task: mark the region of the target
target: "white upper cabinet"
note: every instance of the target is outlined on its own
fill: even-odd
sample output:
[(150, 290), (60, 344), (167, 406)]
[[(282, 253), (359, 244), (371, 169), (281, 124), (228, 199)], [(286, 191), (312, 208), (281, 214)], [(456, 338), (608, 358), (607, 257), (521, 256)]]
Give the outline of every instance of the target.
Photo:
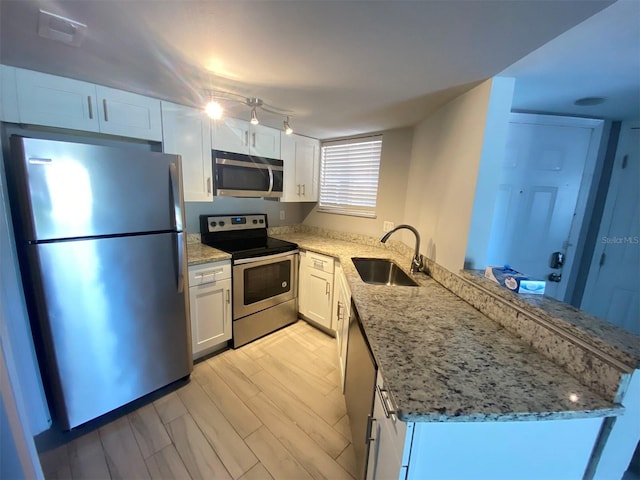
[(182, 156), (183, 185), (184, 201), (213, 201), (212, 182), (212, 164), (210, 130), (210, 119), (203, 110), (162, 101), (163, 149), (165, 153), (178, 154)]
[(260, 125), (250, 125), (249, 136), (250, 152), (255, 155), (269, 158), (280, 159), (281, 157), (281, 145), (280, 130)]
[(127, 137), (158, 141), (162, 141), (162, 126), (159, 100), (132, 93), (96, 85), (87, 82), (16, 68), (17, 99), (20, 123), (41, 125), (117, 135)]
[(98, 116), (96, 89), (94, 84), (28, 70), (16, 69), (17, 92), (20, 122), (28, 124), (42, 125), (94, 132), (100, 132)]
[(162, 141), (161, 105), (159, 100), (132, 93), (101, 86), (96, 86), (100, 126), (100, 132), (109, 134), (135, 138)]
[(284, 165), (284, 189), (281, 202), (316, 202), (318, 198), (318, 186), (320, 151), (320, 142), (315, 139), (293, 134), (287, 135), (281, 132), (282, 158)]
[(10, 66), (0, 65), (0, 121), (19, 123), (19, 116), (17, 98), (16, 69)]
[(269, 158), (280, 159), (281, 155), (280, 134), (280, 130), (260, 125), (252, 125), (247, 121), (227, 117), (212, 122), (212, 144), (214, 149), (231, 152), (256, 155)]

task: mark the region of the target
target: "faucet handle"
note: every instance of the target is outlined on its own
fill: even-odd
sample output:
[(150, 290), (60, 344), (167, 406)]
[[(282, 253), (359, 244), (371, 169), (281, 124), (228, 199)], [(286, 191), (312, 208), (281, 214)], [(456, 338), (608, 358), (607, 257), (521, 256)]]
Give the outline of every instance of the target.
[(422, 254), (418, 254), (413, 257), (411, 266), (410, 273), (416, 273), (422, 271), (422, 270), (424, 266), (423, 256)]

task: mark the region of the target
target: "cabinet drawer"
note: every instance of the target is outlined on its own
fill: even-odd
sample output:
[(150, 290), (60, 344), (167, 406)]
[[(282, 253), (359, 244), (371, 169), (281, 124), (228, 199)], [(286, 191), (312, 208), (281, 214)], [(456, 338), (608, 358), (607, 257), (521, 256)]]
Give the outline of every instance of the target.
[(190, 266), (188, 270), (189, 282), (189, 286), (199, 285), (203, 284), (231, 278), (231, 263), (226, 261), (224, 262), (215, 262), (198, 265)]
[(334, 273), (334, 261), (333, 257), (328, 256), (313, 252), (306, 251), (302, 257), (307, 266), (314, 269), (323, 271), (329, 273)]

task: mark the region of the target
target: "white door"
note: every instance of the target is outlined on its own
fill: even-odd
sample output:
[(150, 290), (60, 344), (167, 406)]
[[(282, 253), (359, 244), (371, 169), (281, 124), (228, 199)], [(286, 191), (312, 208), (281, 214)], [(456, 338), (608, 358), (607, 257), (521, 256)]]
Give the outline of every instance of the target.
[(194, 357), (198, 357), (200, 353), (205, 351), (230, 339), (232, 335), (231, 314), (231, 279), (226, 279), (211, 283), (190, 287), (189, 292), (190, 299), (192, 346)]
[(53, 126), (78, 130), (98, 132), (99, 128), (95, 85), (85, 82), (22, 69), (16, 69), (16, 80), (20, 121), (29, 124)]
[(98, 85), (96, 91), (98, 98), (98, 107), (101, 133), (158, 141), (162, 141), (162, 129), (160, 100)]
[(243, 120), (236, 119), (229, 117), (223, 117), (222, 119), (211, 122), (211, 133), (213, 149), (218, 150), (245, 154), (249, 154), (249, 123)]
[(582, 309), (640, 335), (640, 140), (640, 122), (629, 122), (622, 125), (618, 147), (598, 238), (581, 306)]
[[(580, 230), (584, 213), (584, 199), (588, 188), (583, 188), (583, 177), (590, 181), (600, 136), (602, 121), (533, 115), (512, 114), (508, 132), (505, 159), (500, 171), (496, 173), (500, 178), (495, 207), (488, 254), (488, 264), (498, 266), (508, 264), (513, 268), (534, 278), (546, 280), (545, 295), (563, 300), (574, 254), (572, 247)], [(560, 251), (565, 257), (565, 267), (554, 269), (550, 267), (551, 254)], [(558, 282), (550, 280), (550, 274), (556, 274)]]
[(250, 153), (254, 155), (268, 158), (277, 159), (281, 159), (281, 144), (280, 131), (276, 129), (260, 125), (252, 125), (250, 128)]
[(212, 184), (212, 164), (210, 126), (210, 119), (203, 110), (188, 107), (167, 102), (162, 102), (163, 136), (163, 149), (164, 153), (179, 154), (182, 158), (182, 164), (184, 201), (213, 201)]

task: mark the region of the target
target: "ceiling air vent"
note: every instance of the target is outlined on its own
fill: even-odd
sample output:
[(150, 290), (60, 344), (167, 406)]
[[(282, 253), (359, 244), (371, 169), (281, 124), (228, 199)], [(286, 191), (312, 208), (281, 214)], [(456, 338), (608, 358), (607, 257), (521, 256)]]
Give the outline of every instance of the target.
[(38, 33), (41, 37), (61, 42), (68, 45), (79, 46), (85, 37), (87, 26), (81, 23), (40, 9), (38, 21)]

